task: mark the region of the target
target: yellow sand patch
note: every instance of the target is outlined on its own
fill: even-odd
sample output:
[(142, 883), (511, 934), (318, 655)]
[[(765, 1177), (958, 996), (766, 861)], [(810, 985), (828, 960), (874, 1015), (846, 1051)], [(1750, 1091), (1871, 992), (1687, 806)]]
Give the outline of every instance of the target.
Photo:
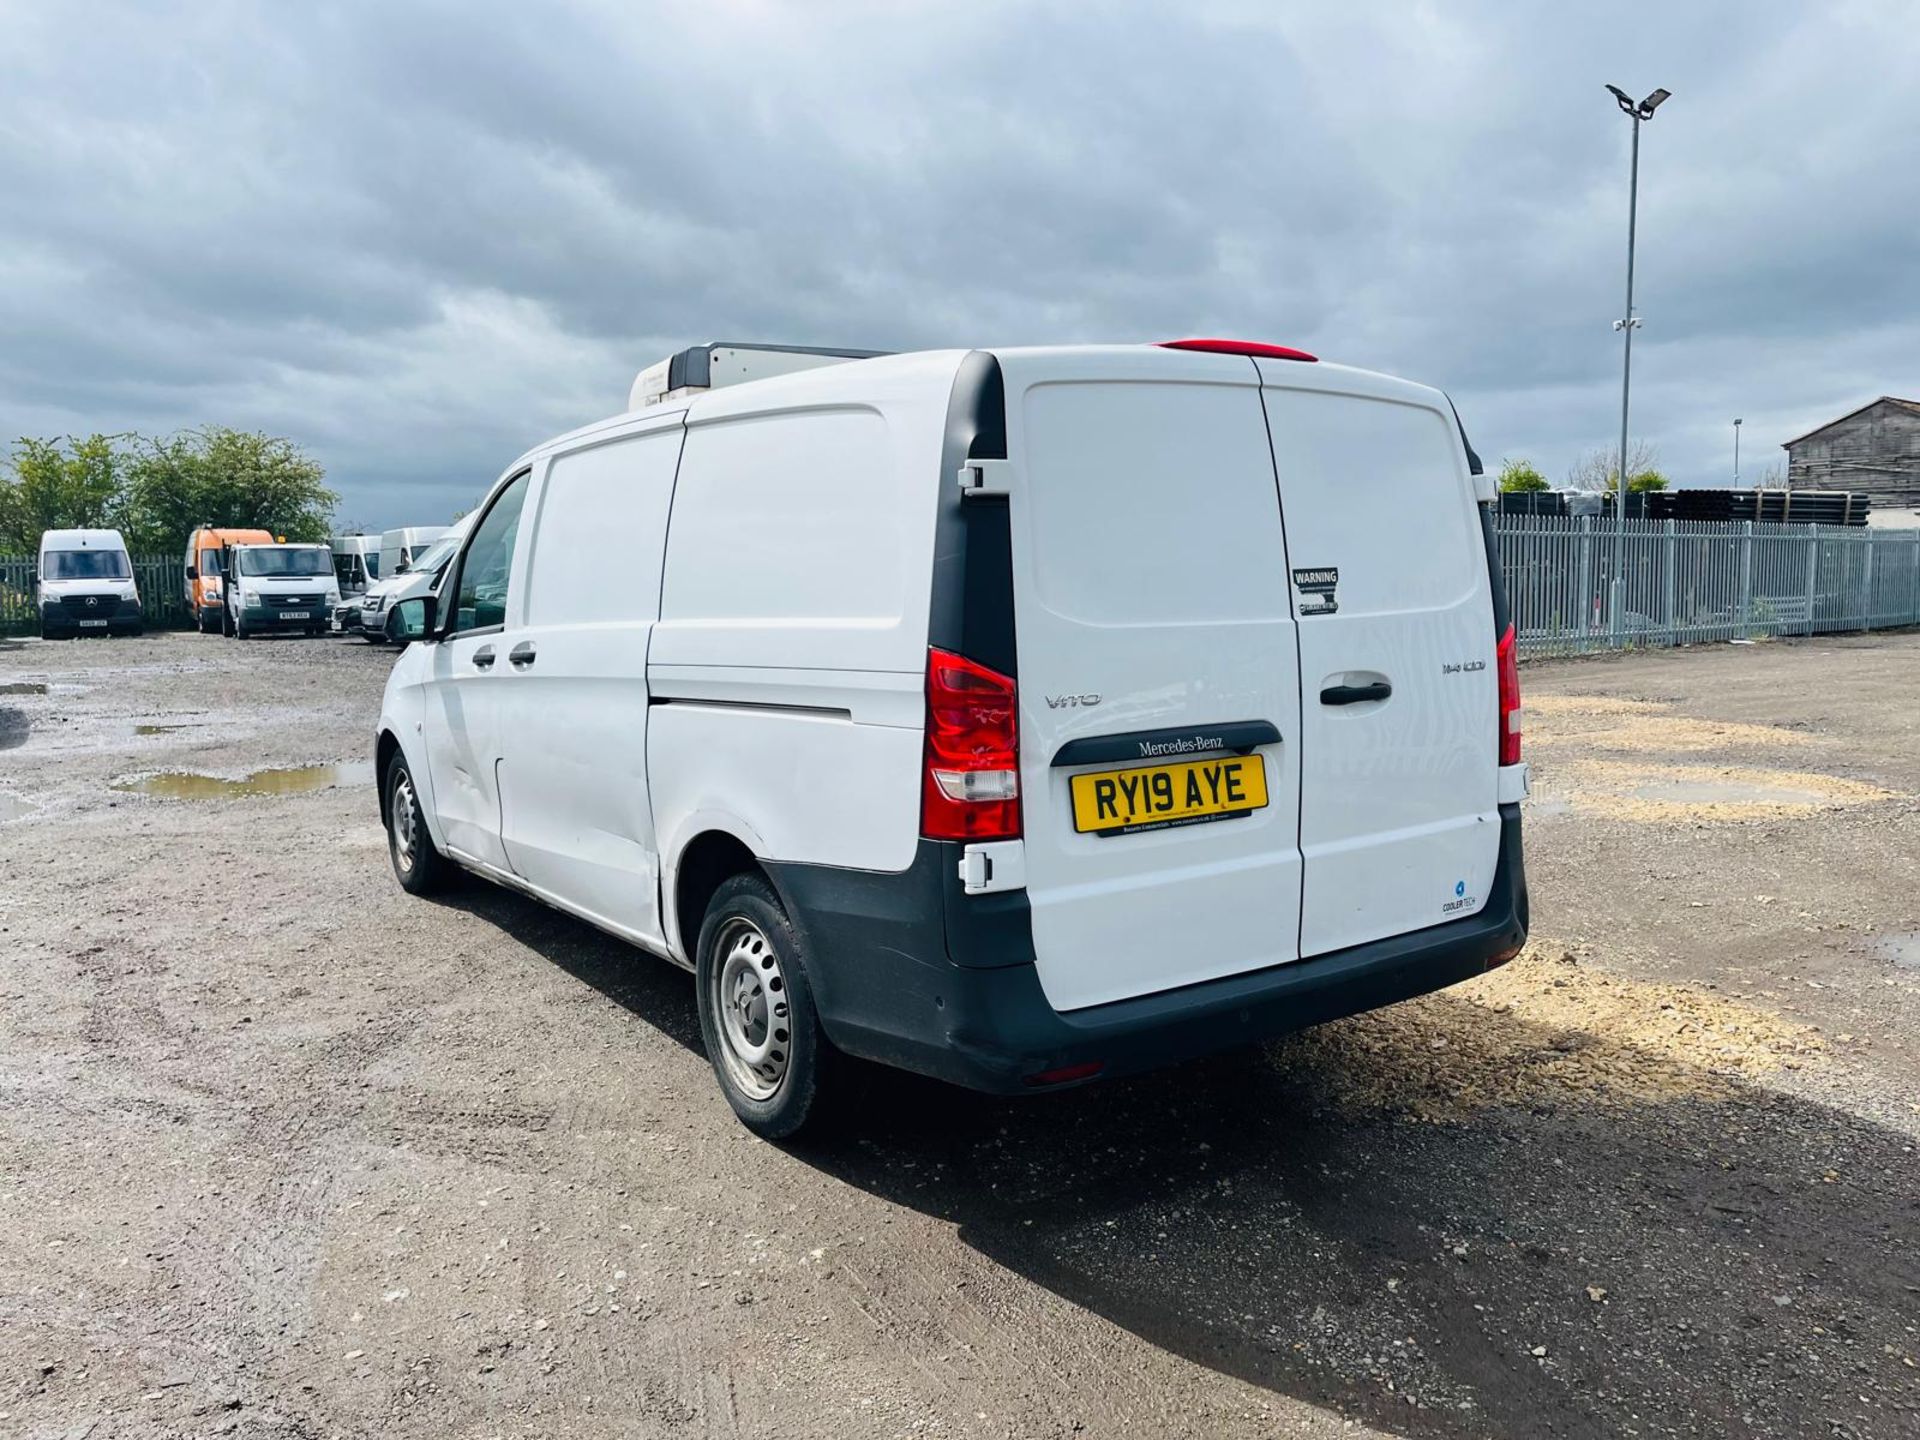
[(1396, 1111), (1431, 1120), (1459, 1119), (1492, 1105), (1579, 1105), (1611, 1108), (1725, 1094), (1734, 1082), (1823, 1061), (1826, 1044), (1813, 1028), (1694, 988), (1636, 981), (1595, 970), (1562, 946), (1536, 942), (1508, 966), (1444, 992), (1318, 1028), (1272, 1046), (1270, 1063), (1332, 1089), (1336, 1102), (1351, 1109)]
[(1895, 793), (1867, 783), (1810, 772), (1736, 766), (1679, 765), (1603, 760), (1573, 760), (1552, 767), (1555, 793), (1563, 795), (1574, 808), (1615, 819), (1652, 823), (1732, 822), (1795, 816), (1895, 799)]
[(1548, 749), (1576, 744), (1583, 749), (1656, 752), (1715, 752), (1731, 748), (1761, 748), (1805, 745), (1817, 738), (1807, 733), (1766, 725), (1703, 719), (1676, 713), (1670, 703), (1581, 695), (1531, 695), (1524, 697), (1526, 743)]

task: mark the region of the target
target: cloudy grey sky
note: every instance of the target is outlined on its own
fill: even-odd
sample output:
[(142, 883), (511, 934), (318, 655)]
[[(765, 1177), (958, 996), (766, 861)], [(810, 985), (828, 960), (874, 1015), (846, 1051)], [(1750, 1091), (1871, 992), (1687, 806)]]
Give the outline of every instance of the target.
[(443, 521), (531, 442), (621, 408), (634, 371), (673, 348), (716, 338), (903, 348), (1228, 334), (1276, 340), (1450, 389), (1483, 453), (1532, 457), (1554, 477), (1616, 429), (1629, 127), (1601, 86), (1675, 92), (1644, 136), (1635, 427), (1683, 484), (1724, 483), (1733, 415), (1743, 415), (1748, 478), (1793, 434), (1883, 392), (1920, 395), (1920, 37), (1910, 5), (1390, 3), (932, 4), (744, 0), (555, 4), (130, 4), (0, 0), (0, 436), (234, 423), (292, 435), (326, 462), (347, 522)]

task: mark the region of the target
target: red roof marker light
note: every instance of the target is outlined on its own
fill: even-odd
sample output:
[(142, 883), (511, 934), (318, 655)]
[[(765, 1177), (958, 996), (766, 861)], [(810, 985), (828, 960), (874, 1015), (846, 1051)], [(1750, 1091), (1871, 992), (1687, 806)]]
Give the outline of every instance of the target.
[(1157, 343), (1161, 348), (1165, 348), (1317, 363), (1317, 356), (1296, 348), (1263, 343), (1219, 338), (1187, 338)]

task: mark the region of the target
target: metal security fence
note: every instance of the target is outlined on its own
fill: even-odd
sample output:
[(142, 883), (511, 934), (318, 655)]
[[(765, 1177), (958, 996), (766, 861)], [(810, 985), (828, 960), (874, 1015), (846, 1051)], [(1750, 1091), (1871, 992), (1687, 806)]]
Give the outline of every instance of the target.
[(1626, 529), (1622, 614), (1616, 627), (1611, 608), (1614, 526), (1610, 519), (1496, 515), (1500, 555), (1522, 655), (1531, 656), (1892, 627), (1920, 623), (1920, 531), (1809, 525), (1629, 520)]
[[(148, 556), (131, 557), (134, 576), (144, 609), (144, 623), (150, 628), (181, 628), (192, 624), (185, 600), (184, 559), (180, 556)], [(38, 619), (33, 600), (32, 582), (38, 560), (32, 556), (0, 556), (0, 633), (31, 633), (38, 630)]]

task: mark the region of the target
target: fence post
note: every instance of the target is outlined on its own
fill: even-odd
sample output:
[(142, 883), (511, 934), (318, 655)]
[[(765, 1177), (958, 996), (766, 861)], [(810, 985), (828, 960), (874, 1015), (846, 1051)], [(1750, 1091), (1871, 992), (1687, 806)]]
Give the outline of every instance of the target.
[(1913, 532), (1913, 559), (1909, 609), (1906, 618), (1909, 623), (1920, 622), (1920, 529)]
[(1818, 574), (1821, 544), (1821, 534), (1818, 526), (1808, 525), (1806, 529), (1807, 542), (1806, 587), (1807, 609), (1806, 634), (1810, 636), (1814, 633), (1816, 607), (1818, 595)]
[(1749, 638), (1751, 603), (1752, 553), (1754, 521), (1743, 521), (1741, 525), (1740, 571), (1739, 590), (1739, 638)]
[(1666, 633), (1666, 643), (1670, 646), (1680, 644), (1677, 629), (1677, 522), (1671, 518), (1663, 521), (1662, 567), (1663, 573), (1663, 622)]
[(1870, 529), (1863, 532), (1864, 558), (1862, 569), (1861, 598), (1861, 622), (1859, 628), (1863, 631), (1872, 630), (1874, 617), (1873, 580), (1875, 546), (1873, 533)]
[(1592, 530), (1590, 516), (1581, 516), (1578, 520), (1579, 552), (1578, 565), (1578, 602), (1581, 608), (1579, 632), (1582, 638), (1582, 650), (1589, 648), (1593, 626), (1592, 581)]

